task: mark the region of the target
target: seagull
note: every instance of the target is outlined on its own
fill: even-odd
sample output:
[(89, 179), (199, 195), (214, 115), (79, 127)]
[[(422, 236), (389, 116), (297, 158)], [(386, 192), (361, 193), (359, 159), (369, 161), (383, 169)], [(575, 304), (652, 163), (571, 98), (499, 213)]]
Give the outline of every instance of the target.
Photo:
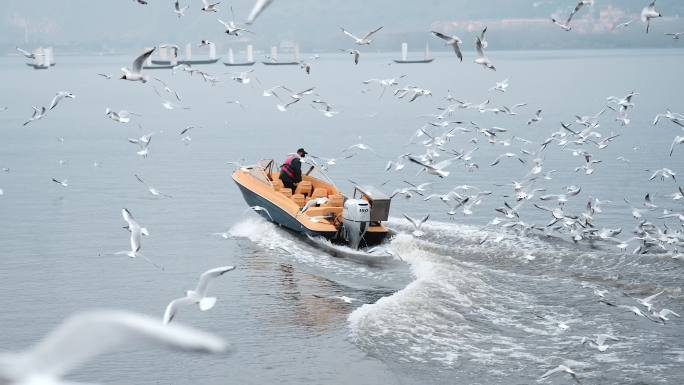
[(684, 142), (684, 136), (675, 136), (670, 148), (669, 154), (671, 157), (674, 149), (674, 146), (678, 144), (683, 144)]
[(656, 18), (663, 17), (655, 8), (656, 0), (653, 0), (648, 6), (643, 8), (641, 14), (641, 21), (647, 23), (646, 29), (646, 33), (649, 33), (651, 19)]
[(420, 237), (424, 235), (425, 234), (421, 229), (422, 225), (428, 220), (429, 216), (429, 214), (425, 215), (424, 217), (419, 220), (412, 218), (406, 214), (402, 215), (411, 223), (414, 228), (412, 235), (416, 237)]
[[(170, 88), (167, 84), (167, 83), (160, 79), (156, 77), (153, 77), (153, 79), (159, 82), (164, 87), (164, 91), (175, 96), (178, 101), (181, 102), (181, 98), (178, 92)], [(158, 96), (162, 97), (162, 95), (157, 91), (156, 87), (153, 87)]]
[(144, 62), (147, 60), (156, 49), (156, 47), (152, 47), (154, 48), (149, 49), (142, 54), (136, 58), (132, 64), (132, 69), (124, 68), (120, 69), (124, 72), (120, 79), (132, 81), (140, 81), (145, 84), (148, 80), (148, 78), (142, 75), (142, 70)]
[(172, 300), (166, 308), (163, 318), (163, 324), (167, 324), (172, 321), (178, 311), (178, 307), (182, 305), (197, 304), (201, 311), (206, 311), (212, 308), (215, 304), (217, 299), (214, 297), (207, 297), (207, 292), (209, 284), (212, 280), (223, 275), (224, 274), (235, 269), (235, 266), (224, 266), (205, 271), (200, 277), (198, 284), (194, 290), (189, 290), (186, 292), (186, 296)]
[(509, 86), (508, 79), (506, 79), (501, 82), (496, 82), (496, 84), (494, 87), (490, 88), (490, 90), (494, 90), (504, 93), (502, 92), (506, 92), (506, 91)]
[(613, 31), (614, 31), (620, 28), (625, 28), (629, 26), (635, 20), (631, 19), (627, 21), (616, 25), (613, 27)]
[(249, 25), (253, 23), (256, 19), (273, 1), (274, 0), (257, 0), (254, 5), (245, 23), (245, 24)]
[(677, 174), (670, 169), (668, 168), (661, 168), (663, 169), (656, 170), (649, 179), (649, 180), (653, 180), (654, 179), (658, 176), (660, 176), (661, 180), (662, 181), (663, 181), (668, 178), (672, 177), (672, 179), (676, 182), (675, 176)]
[(679, 32), (675, 33), (666, 33), (663, 35), (670, 36), (671, 36), (673, 40), (680, 40), (680, 36), (684, 34), (684, 32)]
[[(228, 346), (220, 337), (191, 328), (178, 325), (162, 325), (158, 320), (128, 311), (108, 310), (97, 310), (74, 314), (65, 320), (41, 341), (32, 347), (21, 352), (3, 354), (0, 358), (0, 376), (5, 384), (13, 385), (26, 384), (67, 384), (62, 378), (88, 360), (119, 347), (142, 341), (171, 349), (207, 353), (220, 353), (226, 351)], [(70, 381), (69, 384), (77, 384)]]
[(34, 111), (32, 117), (27, 121), (23, 123), (23, 127), (34, 121), (36, 121), (42, 119), (46, 114), (46, 107), (42, 106), (40, 110), (37, 107), (33, 106), (32, 107)]
[(351, 55), (353, 55), (355, 64), (358, 64), (360, 56), (360, 51), (355, 49), (341, 49), (341, 51), (349, 53)]
[(254, 71), (253, 69), (246, 71), (238, 73), (240, 74), (235, 74), (231, 76), (231, 80), (233, 80), (237, 82), (242, 84), (246, 84), (250, 83), (251, 79), (252, 78), (249, 78), (248, 74)]
[(209, 12), (217, 12), (218, 10), (217, 6), (221, 3), (220, 2), (212, 3), (211, 4), (206, 0), (202, 0), (203, 4), (203, 6), (201, 9), (202, 11)]
[(542, 110), (540, 108), (533, 117), (528, 120), (527, 124), (528, 126), (534, 123), (536, 123), (542, 121), (543, 119), (541, 115), (542, 114)]
[(446, 41), (446, 45), (451, 45), (456, 55), (461, 62), (463, 58), (459, 45), (463, 42), (459, 37), (455, 36), (449, 36), (435, 31), (431, 31), (433, 35), (434, 35)]
[(123, 207), (122, 211), (122, 215), (127, 224), (124, 228), (128, 230), (131, 234), (130, 238), (131, 250), (130, 252), (125, 252), (129, 257), (134, 258), (139, 255), (138, 253), (141, 248), (141, 240), (143, 235), (149, 236), (149, 231), (145, 228), (140, 226), (138, 222), (134, 219), (130, 211)]
[(485, 56), (483, 44), (479, 37), (478, 36), (476, 43), (476, 49), (478, 54), (478, 58), (476, 60), (475, 58), (475, 63), (481, 65), (486, 68), (496, 71), (496, 69), (489, 59)]
[(559, 365), (559, 366), (555, 368), (548, 371), (541, 376), (540, 379), (544, 379), (556, 373), (561, 372), (568, 373), (573, 379), (576, 383), (581, 385), (581, 383), (578, 379), (575, 372), (571, 369), (568, 367), (564, 365)]
[(316, 205), (322, 205), (328, 202), (328, 198), (324, 197), (319, 197), (321, 198), (310, 199), (299, 211), (299, 213), (303, 213), (307, 211), (310, 208)]
[(130, 120), (130, 116), (133, 115), (140, 116), (140, 115), (133, 113), (130, 112), (126, 110), (121, 110), (117, 112), (110, 110), (112, 109), (106, 108), (105, 115), (111, 119), (118, 122), (123, 123), (128, 123)]
[(554, 18), (551, 18), (552, 22), (558, 26), (562, 29), (566, 31), (570, 31), (573, 29), (572, 28), (569, 23), (572, 16), (572, 13), (570, 17), (565, 23), (560, 22), (560, 21)]
[(43, 56), (43, 54), (37, 54), (31, 53), (18, 47), (16, 47), (17, 52), (18, 51), (24, 56), (29, 59), (36, 59), (38, 55), (39, 56)]
[(646, 307), (647, 311), (651, 311), (653, 306), (652, 302), (655, 298), (664, 293), (664, 291), (660, 291), (660, 292), (644, 298), (635, 298), (636, 301), (643, 306)]
[[(296, 93), (290, 94), (290, 98), (294, 100), (284, 105), (278, 104), (276, 106), (279, 111), (285, 112), (289, 106), (300, 101), (306, 95), (312, 94), (315, 88), (316, 87), (312, 87), (302, 91)], [(266, 91), (263, 93), (266, 94)], [(275, 95), (274, 92), (273, 95)]]
[[(264, 207), (256, 205), (252, 206), (249, 208), (256, 212), (264, 212), (268, 215), (270, 220), (274, 222), (273, 218), (268, 210)], [(232, 163), (234, 162), (230, 162), (228, 163)]]
[(588, 344), (594, 344), (597, 349), (601, 352), (605, 352), (611, 345), (605, 345), (605, 341), (609, 339), (615, 341), (619, 341), (619, 339), (613, 336), (606, 334), (597, 334), (595, 339), (591, 339), (584, 337), (582, 339), (582, 344), (590, 343)]
[(661, 118), (665, 118), (669, 120), (673, 123), (677, 125), (678, 125), (684, 129), (684, 115), (683, 115), (679, 113), (675, 113), (671, 112), (668, 108), (665, 113), (660, 113), (656, 115), (652, 123), (652, 125), (656, 125), (660, 120)]
[(378, 28), (369, 32), (362, 38), (360, 38), (352, 34), (341, 27), (342, 32), (348, 36), (355, 40), (355, 44), (360, 45), (370, 45), (372, 41), (371, 36), (383, 28), (382, 26)]
[(51, 110), (55, 108), (61, 100), (65, 98), (69, 98), (74, 99), (75, 95), (70, 92), (66, 91), (59, 91), (55, 96), (52, 101), (48, 110)]
[(141, 5), (146, 5), (149, 3), (145, 0), (132, 0), (135, 2)]
[(175, 0), (174, 5), (174, 13), (178, 16), (176, 17), (180, 18), (186, 15), (183, 13), (189, 8), (189, 4), (184, 7), (182, 7), (181, 9), (179, 0)]
[(515, 110), (520, 107), (526, 106), (528, 104), (524, 103), (519, 103), (510, 107), (506, 106), (503, 106), (498, 109), (498, 112), (502, 112), (507, 114), (511, 116), (519, 114), (515, 111)]
[(510, 158), (513, 157), (517, 158), (520, 162), (524, 164), (526, 160), (524, 160), (517, 155), (517, 154), (509, 152), (507, 152), (498, 156), (490, 165), (491, 166), (495, 166), (500, 163), (501, 159), (505, 158), (506, 157)]
[(102, 77), (106, 79), (106, 80), (110, 80), (112, 77), (112, 75), (103, 73), (98, 73), (97, 75)]
[(147, 184), (141, 177), (136, 174), (134, 174), (134, 175), (138, 181), (145, 185), (150, 193), (154, 196), (160, 196), (168, 198), (172, 198), (172, 196), (163, 193), (159, 191), (153, 187)]
[(616, 306), (630, 311), (631, 312), (638, 316), (646, 318), (650, 320), (652, 320), (650, 317), (642, 313), (640, 309), (635, 306), (621, 305)]
[(239, 36), (239, 32), (243, 31), (245, 32), (252, 32), (248, 30), (237, 26), (234, 21), (234, 16), (232, 6), (230, 8), (232, 17), (231, 21), (227, 23), (221, 20), (222, 19), (216, 19), (226, 28), (225, 33), (229, 35), (230, 36)]
[(65, 179), (61, 181), (54, 178), (52, 178), (52, 181), (56, 183), (61, 185), (63, 187), (68, 187), (68, 181), (69, 180)]
[(444, 171), (443, 169), (449, 166), (456, 158), (448, 159), (435, 164), (429, 164), (422, 161), (413, 157), (414, 156), (406, 155), (407, 159), (412, 162), (422, 166), (425, 171), (429, 174), (438, 176), (441, 178), (447, 177), (450, 173), (449, 171)]
[(339, 113), (339, 111), (334, 111), (333, 106), (326, 102), (311, 101), (314, 103), (324, 104), (324, 108), (316, 108), (316, 107), (312, 105), (313, 106), (311, 107), (320, 112), (326, 117), (333, 117)]
[(658, 312), (657, 313), (654, 309), (651, 314), (656, 318), (664, 322), (669, 320), (670, 319), (666, 317), (669, 315), (673, 315), (679, 318), (681, 317), (679, 314), (669, 309), (663, 309)]

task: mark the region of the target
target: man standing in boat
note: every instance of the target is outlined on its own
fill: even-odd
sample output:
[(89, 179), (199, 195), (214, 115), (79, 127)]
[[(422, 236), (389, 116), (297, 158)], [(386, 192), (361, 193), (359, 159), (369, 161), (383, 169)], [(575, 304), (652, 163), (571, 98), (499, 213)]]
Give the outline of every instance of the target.
[(290, 188), (294, 194), (296, 188), (298, 184), (302, 180), (301, 171), (301, 162), (300, 158), (304, 158), (307, 153), (303, 148), (297, 150), (296, 154), (291, 154), (281, 166), (280, 178), (286, 188)]

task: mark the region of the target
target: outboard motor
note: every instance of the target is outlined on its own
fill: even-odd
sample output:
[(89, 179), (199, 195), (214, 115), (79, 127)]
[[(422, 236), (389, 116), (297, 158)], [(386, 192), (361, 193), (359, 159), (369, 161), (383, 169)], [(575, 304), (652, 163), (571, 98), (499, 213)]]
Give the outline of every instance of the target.
[(360, 243), (370, 224), (370, 206), (368, 201), (360, 199), (347, 199), (344, 204), (343, 213), (343, 221), (344, 235), (351, 248), (358, 249)]

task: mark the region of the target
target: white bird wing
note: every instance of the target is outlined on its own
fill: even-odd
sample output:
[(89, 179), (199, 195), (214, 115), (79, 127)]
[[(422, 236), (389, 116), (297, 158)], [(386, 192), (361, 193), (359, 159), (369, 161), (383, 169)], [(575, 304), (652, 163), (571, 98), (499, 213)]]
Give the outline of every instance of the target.
[(383, 28), (383, 26), (380, 27), (374, 30), (367, 33), (363, 38), (363, 40), (366, 40)]
[(195, 290), (196, 293), (204, 297), (208, 288), (209, 283), (214, 279), (226, 273), (235, 269), (235, 266), (224, 266), (208, 270), (201, 275), (199, 281)]
[(142, 68), (144, 63), (156, 49), (156, 47), (154, 47), (149, 49), (139, 56), (133, 61), (132, 67), (132, 71), (136, 73), (140, 73), (142, 72)]
[(257, 0), (248, 17), (245, 24), (249, 25), (253, 23), (256, 19), (273, 1), (274, 0)]
[(359, 38), (347, 31), (343, 28), (341, 28), (342, 32), (346, 34), (348, 36), (356, 40), (360, 40)]
[[(149, 185), (145, 182), (144, 181), (141, 177), (136, 174), (134, 174), (137, 180), (149, 188)], [(135, 144), (136, 143), (137, 144), (140, 142), (136, 140)], [(129, 141), (131, 141), (130, 138)]]
[(229, 347), (221, 338), (195, 329), (178, 325), (162, 325), (159, 320), (127, 311), (100, 310), (76, 314), (68, 318), (35, 346), (19, 355), (22, 369), (29, 374), (38, 374), (60, 377), (87, 360), (128, 342), (141, 340), (174, 349), (211, 353), (224, 352)]
[(484, 57), (484, 54), (482, 42), (480, 38), (478, 36), (476, 43), (476, 49), (479, 57), (482, 58)]
[(58, 92), (52, 100), (49, 108), (47, 109), (50, 110), (51, 110), (56, 107), (61, 100), (62, 99), (65, 97), (65, 94), (59, 93)]
[(434, 35), (446, 41), (450, 42), (452, 39), (452, 37), (435, 31), (431, 31)]
[(162, 322), (165, 325), (172, 321), (175, 316), (177, 312), (179, 307), (185, 305), (194, 304), (195, 302), (194, 300), (186, 296), (184, 297), (178, 298), (171, 301), (167, 306), (165, 310)]
[(16, 50), (23, 54), (23, 55), (27, 57), (31, 57), (32, 55), (32, 54), (18, 47), (16, 47)]
[(544, 373), (540, 378), (546, 378), (555, 373), (560, 372), (565, 372), (571, 374), (574, 378), (575, 374), (571, 369), (564, 365), (559, 365), (559, 366)]
[(122, 215), (125, 220), (128, 224), (129, 227), (139, 227), (139, 225), (132, 215), (128, 209), (124, 208), (122, 210)]
[(417, 221), (406, 214), (403, 214), (404, 217), (412, 224), (414, 228), (418, 229), (420, 227)]
[(641, 303), (651, 303), (654, 298), (655, 300), (655, 298), (665, 292), (663, 291), (661, 291), (657, 293), (647, 297), (640, 300)]

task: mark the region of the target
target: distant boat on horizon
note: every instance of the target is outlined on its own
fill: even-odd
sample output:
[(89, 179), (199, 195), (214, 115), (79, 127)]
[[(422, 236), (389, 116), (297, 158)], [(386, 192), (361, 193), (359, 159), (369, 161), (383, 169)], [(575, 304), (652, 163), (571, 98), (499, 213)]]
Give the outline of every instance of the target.
[(251, 66), (255, 64), (253, 56), (253, 45), (248, 45), (246, 54), (247, 58), (247, 62), (240, 62), (236, 63), (234, 60), (234, 56), (232, 48), (229, 48), (228, 53), (228, 58), (227, 62), (222, 62), (226, 66)]
[(45, 48), (40, 47), (32, 51), (36, 58), (30, 63), (25, 63), (29, 66), (35, 69), (48, 69), (56, 64), (54, 60), (54, 55), (53, 48), (49, 47)]
[(425, 50), (425, 54), (424, 59), (420, 60), (408, 60), (407, 56), (408, 52), (408, 46), (406, 42), (403, 42), (401, 46), (401, 60), (395, 59), (394, 60), (395, 63), (403, 64), (407, 64), (430, 63), (435, 59), (430, 57), (429, 46), (426, 42)]
[(278, 60), (278, 54), (276, 45), (271, 47), (271, 55), (266, 57), (271, 60), (261, 62), (265, 65), (299, 65), (300, 61), (299, 46), (295, 44), (294, 49), (294, 61), (282, 62)]
[[(152, 59), (150, 64), (160, 66), (174, 66), (180, 64), (196, 65), (207, 64), (213, 64), (219, 61), (221, 59), (216, 57), (216, 49), (213, 43), (209, 44), (209, 59), (204, 59), (192, 60), (192, 43), (187, 43), (185, 47), (185, 54), (183, 59), (179, 60), (178, 55), (179, 47), (174, 45), (164, 45), (159, 47), (159, 59)], [(168, 49), (172, 48), (170, 59)]]

